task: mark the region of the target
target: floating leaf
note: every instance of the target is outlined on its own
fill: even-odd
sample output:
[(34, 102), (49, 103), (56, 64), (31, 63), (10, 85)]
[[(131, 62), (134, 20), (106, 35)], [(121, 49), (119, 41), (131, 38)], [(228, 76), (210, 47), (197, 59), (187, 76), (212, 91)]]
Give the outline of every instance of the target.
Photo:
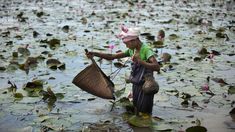
[(204, 48), (201, 48), (198, 52), (198, 54), (203, 55), (209, 54), (209, 53), (206, 48), (202, 47)]
[(193, 61), (194, 59), (194, 63), (195, 62), (201, 61), (203, 59), (200, 57), (194, 57)]
[(0, 66), (0, 71), (5, 71), (6, 69), (6, 67), (2, 66)]
[(118, 98), (122, 95), (124, 94), (126, 88), (123, 88), (115, 92), (115, 96)]
[(139, 127), (151, 127), (153, 125), (152, 120), (152, 118), (151, 117), (147, 118), (142, 118), (144, 117), (134, 115), (133, 117), (132, 115), (132, 117), (128, 119), (128, 123), (134, 126)]
[(170, 62), (172, 56), (168, 53), (163, 53), (161, 56), (161, 58), (163, 61), (164, 62)]
[(199, 107), (199, 105), (194, 101), (192, 101), (192, 107), (194, 108), (195, 107)]
[(166, 93), (170, 95), (174, 95), (175, 96), (179, 94), (179, 91), (175, 89), (176, 90), (166, 90)]
[(181, 105), (184, 107), (188, 107), (189, 103), (188, 100), (183, 100), (185, 101), (181, 102)]
[(232, 119), (235, 121), (235, 108), (233, 108), (229, 113)]
[(158, 131), (161, 132), (173, 132), (171, 131), (175, 129), (172, 127), (172, 124), (162, 123), (161, 124), (155, 125), (153, 127), (154, 130), (158, 132)]
[(229, 86), (228, 93), (229, 94), (235, 94), (235, 86)]
[(122, 64), (124, 63), (119, 62), (115, 62), (114, 65), (115, 67), (120, 68), (127, 67), (127, 65)]
[(33, 37), (35, 38), (40, 34), (38, 32), (34, 31), (33, 32)]
[(15, 93), (14, 96), (16, 98), (23, 98), (23, 94), (21, 93)]
[(60, 45), (60, 40), (58, 39), (50, 39), (52, 40), (45, 42), (48, 43), (51, 49), (54, 49)]
[(150, 35), (146, 36), (146, 39), (152, 41), (156, 40), (155, 39), (155, 36), (153, 35)]
[(205, 127), (201, 126), (193, 126), (188, 128), (187, 127), (186, 132), (207, 132), (207, 129)]
[(63, 26), (62, 29), (63, 32), (68, 33), (69, 31), (69, 26), (67, 25), (65, 26)]
[(175, 34), (171, 34), (170, 36), (169, 34), (169, 38), (170, 40), (174, 40), (180, 37)]
[[(50, 69), (55, 69), (55, 71), (60, 64), (61, 68), (62, 69), (63, 69), (63, 65), (59, 60), (55, 59), (48, 59), (46, 62), (46, 63)], [(65, 68), (65, 65), (64, 66)]]
[(61, 63), (63, 64), (58, 65), (58, 68), (61, 70), (65, 70), (65, 63)]
[(25, 86), (24, 89), (28, 89), (29, 87), (29, 89), (38, 88), (43, 88), (43, 81), (41, 80), (33, 80), (32, 82), (28, 82)]
[(85, 24), (83, 25), (87, 24), (87, 20), (84, 16), (82, 19), (81, 17), (82, 24)]
[(151, 44), (153, 44), (154, 48), (160, 48), (164, 47), (163, 44), (164, 44), (163, 41), (155, 41)]
[(38, 17), (40, 17), (44, 15), (44, 12), (40, 11), (42, 12), (37, 12), (36, 15)]
[(19, 47), (17, 50), (17, 52), (23, 55), (24, 56), (29, 56), (30, 54), (30, 52), (28, 48), (29, 44), (28, 44), (26, 45), (24, 46), (26, 47)]

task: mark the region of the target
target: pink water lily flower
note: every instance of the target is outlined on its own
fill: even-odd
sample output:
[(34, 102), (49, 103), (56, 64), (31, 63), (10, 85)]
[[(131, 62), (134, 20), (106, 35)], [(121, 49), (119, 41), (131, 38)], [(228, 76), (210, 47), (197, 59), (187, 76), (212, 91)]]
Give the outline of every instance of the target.
[(164, 39), (164, 37), (162, 35), (158, 35), (157, 38), (159, 41), (163, 41)]
[(201, 86), (201, 90), (205, 91), (209, 91), (210, 89), (209, 90), (209, 85), (207, 84), (203, 84), (205, 85)]
[(210, 53), (208, 57), (209, 59), (213, 59), (215, 55), (212, 53)]
[(115, 45), (113, 44), (109, 44), (109, 49), (112, 50), (114, 49)]

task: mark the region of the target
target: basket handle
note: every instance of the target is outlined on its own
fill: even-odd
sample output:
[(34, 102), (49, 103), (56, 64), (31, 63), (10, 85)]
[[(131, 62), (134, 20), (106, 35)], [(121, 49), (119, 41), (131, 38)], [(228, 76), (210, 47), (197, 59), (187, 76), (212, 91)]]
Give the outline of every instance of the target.
[[(91, 58), (90, 58), (92, 62), (96, 64), (96, 63), (93, 57)], [(86, 53), (90, 52), (86, 49), (84, 49)]]

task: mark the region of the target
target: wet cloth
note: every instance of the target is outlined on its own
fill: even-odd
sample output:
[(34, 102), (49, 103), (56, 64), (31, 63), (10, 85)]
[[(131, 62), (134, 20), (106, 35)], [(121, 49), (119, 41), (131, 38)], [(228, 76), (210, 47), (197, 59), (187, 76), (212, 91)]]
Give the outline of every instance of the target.
[[(131, 84), (133, 84), (132, 88), (133, 96), (133, 103), (138, 113), (139, 112), (145, 113), (152, 114), (153, 103), (154, 93), (152, 94), (145, 94), (143, 90), (142, 89), (144, 82), (144, 77), (142, 77), (139, 82), (133, 83)], [(142, 72), (142, 70), (144, 68), (140, 68), (144, 66), (134, 63), (132, 65), (132, 72), (136, 73), (138, 72)], [(144, 75), (147, 74), (153, 76), (153, 71), (146, 69), (144, 71)]]
[[(133, 103), (137, 111), (137, 112), (141, 112), (145, 113), (152, 114), (153, 103), (154, 93), (152, 94), (145, 94), (142, 89), (142, 87), (144, 83), (143, 78), (142, 79), (139, 83), (131, 83), (133, 84), (132, 88), (133, 98)], [(149, 58), (154, 55), (154, 53), (151, 48), (147, 45), (146, 44), (142, 44), (140, 51), (140, 59), (146, 61), (148, 61)], [(133, 63), (131, 68), (132, 68), (131, 74), (132, 73), (137, 74), (139, 71), (140, 73), (143, 66), (136, 63)], [(134, 50), (129, 49), (124, 53), (128, 56), (133, 56), (134, 54)], [(149, 74), (153, 76), (153, 71), (149, 70), (145, 68), (144, 74)]]

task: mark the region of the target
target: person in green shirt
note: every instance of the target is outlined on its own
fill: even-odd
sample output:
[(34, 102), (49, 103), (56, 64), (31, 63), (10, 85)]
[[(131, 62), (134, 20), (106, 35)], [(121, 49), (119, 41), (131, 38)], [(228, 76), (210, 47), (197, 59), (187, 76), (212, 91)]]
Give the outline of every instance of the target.
[[(132, 59), (132, 72), (131, 70), (132, 75), (141, 73), (140, 67), (144, 67), (146, 69), (145, 72), (149, 72), (153, 77), (153, 71), (157, 71), (158, 72), (160, 71), (160, 67), (154, 55), (154, 53), (151, 48), (147, 45), (141, 42), (139, 38), (140, 32), (139, 28), (127, 28), (123, 26), (122, 31), (117, 37), (121, 38), (123, 42), (126, 46), (128, 49), (125, 51), (112, 54), (107, 53), (95, 52), (87, 52), (86, 54), (88, 58), (91, 58), (95, 56), (109, 60), (117, 59), (127, 57), (131, 57)], [(139, 80), (130, 80), (133, 85), (132, 86), (132, 90), (133, 104), (135, 108), (135, 112), (137, 115), (141, 113), (146, 113), (144, 114), (150, 115), (152, 114), (153, 102), (154, 94), (156, 93), (150, 94), (145, 94), (142, 89), (144, 79), (142, 78)]]

